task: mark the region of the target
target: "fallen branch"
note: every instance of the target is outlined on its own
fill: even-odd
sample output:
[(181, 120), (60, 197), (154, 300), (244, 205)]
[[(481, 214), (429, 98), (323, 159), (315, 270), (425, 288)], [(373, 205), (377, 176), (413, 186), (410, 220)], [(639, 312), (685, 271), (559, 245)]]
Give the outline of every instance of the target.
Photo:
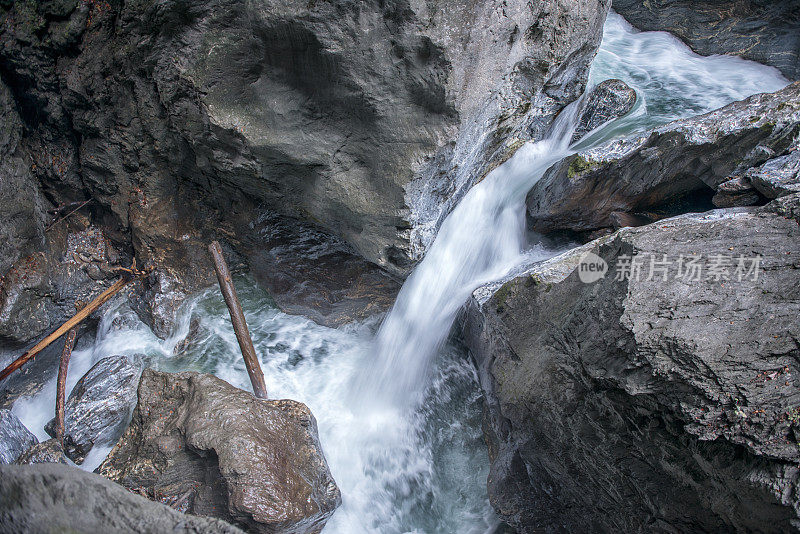
[(5, 368), (0, 374), (0, 381), (4, 380), (8, 375), (19, 368), (56, 340), (73, 328), (78, 325), (92, 313), (114, 296), (118, 292), (129, 283), (138, 277), (147, 273), (149, 270), (142, 271), (133, 271), (136, 276), (124, 276), (103, 292), (85, 307), (64, 323), (55, 331), (49, 335)]
[[(65, 401), (66, 379), (68, 370), (69, 362), (79, 328), (75, 325), (67, 334), (63, 351), (61, 357), (57, 380), (57, 390), (55, 414), (56, 420), (55, 430), (56, 432), (56, 438), (63, 448), (64, 444), (65, 418)], [(83, 306), (83, 302), (76, 302), (76, 308), (78, 312)]]
[(222, 292), (225, 301), (229, 311), (234, 329), (256, 397), (266, 399), (267, 391), (263, 373), (259, 364), (247, 324), (219, 243), (215, 240), (208, 247), (213, 259), (215, 270)]
[(55, 220), (45, 228), (45, 232), (49, 231), (49, 230), (59, 222), (66, 219), (73, 214), (79, 210), (94, 199), (91, 198), (81, 203), (74, 209), (65, 215)]

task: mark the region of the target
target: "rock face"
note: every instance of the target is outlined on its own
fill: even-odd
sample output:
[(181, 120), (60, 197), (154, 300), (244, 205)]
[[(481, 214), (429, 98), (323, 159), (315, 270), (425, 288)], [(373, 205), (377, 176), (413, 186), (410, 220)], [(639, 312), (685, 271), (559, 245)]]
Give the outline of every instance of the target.
[(345, 243), (299, 220), (288, 219), (272, 213), (265, 213), (254, 223), (258, 236), (249, 255), (251, 272), (259, 283), (267, 289), (281, 310), (287, 313), (303, 315), (322, 325), (335, 327), (386, 312), (391, 307), (400, 288), (400, 284), (381, 269), (355, 255)]
[(0, 409), (0, 464), (8, 464), (12, 463), (23, 453), (31, 447), (38, 443), (37, 439), (19, 420), (9, 409)]
[[(144, 363), (140, 361), (131, 362), (126, 356), (118, 355), (101, 359), (77, 382), (65, 403), (64, 434), (64, 446), (66, 455), (77, 463), (81, 463), (95, 444), (103, 444), (111, 442), (121, 434), (126, 426), (137, 401), (137, 387)], [(48, 433), (55, 438), (55, 418), (44, 427)]]
[(612, 120), (622, 117), (633, 109), (637, 98), (635, 90), (621, 80), (611, 79), (602, 82), (595, 87), (588, 96), (585, 106), (579, 118), (579, 124), (573, 135), (572, 142), (579, 140), (589, 132)]
[(104, 478), (72, 467), (54, 464), (30, 466), (0, 466), (0, 501), (3, 505), (0, 509), (0, 530), (4, 532), (27, 533), (56, 532), (97, 532), (141, 534), (162, 534), (166, 532), (180, 534), (242, 534), (241, 530), (217, 519), (197, 517), (186, 515), (132, 493)]
[(28, 465), (46, 463), (54, 463), (67, 464), (67, 460), (62, 447), (56, 439), (51, 439), (44, 442), (38, 443), (27, 450), (18, 457), (14, 463), (18, 465)]
[(798, 143), (790, 154), (782, 157), (772, 159), (749, 172), (747, 176), (753, 187), (767, 198), (778, 198), (800, 192), (800, 152)]
[(650, 31), (656, 30), (667, 31), (675, 35), (701, 55), (723, 54), (734, 55), (776, 67), (790, 80), (800, 80), (800, 2), (793, 0), (775, 2), (768, 0), (751, 0), (747, 1), (725, 0), (614, 0), (614, 9), (638, 29)]
[[(614, 141), (575, 155), (549, 170), (531, 190), (527, 199), (529, 223), (533, 230), (544, 233), (562, 230), (581, 232), (615, 226), (615, 214), (642, 215), (654, 219), (698, 208), (711, 208), (710, 197), (716, 192), (725, 192), (733, 180), (772, 158), (779, 157), (797, 147), (796, 140), (800, 125), (800, 81), (782, 90), (772, 94), (759, 94), (699, 117), (673, 122), (640, 137)], [(756, 190), (744, 183), (744, 189), (731, 190), (739, 199), (726, 205), (741, 204), (741, 194), (757, 195)]]
[(19, 172), (32, 174), (54, 203), (92, 197), (91, 218), (114, 230), (113, 239), (140, 258), (173, 269), (185, 286), (196, 287), (211, 280), (203, 245), (212, 237), (228, 236), (234, 245), (249, 223), (251, 210), (260, 202), (287, 215), (312, 220), (353, 247), (360, 255), (397, 273), (405, 273), (420, 255), (440, 219), (463, 190), (515, 141), (539, 136), (558, 110), (581, 93), (610, 2), (598, 0), (392, 2), (296, 2), (225, 0), (108, 3), (70, 0), (58, 2), (13, 2), (0, 5), (2, 80), (8, 87), (26, 130), (21, 150), (32, 164)]
[[(477, 289), (465, 312), (462, 330), (479, 367), (480, 380), (489, 400), (485, 427), (491, 458), (489, 497), (501, 517), (523, 533), (543, 529), (573, 531), (790, 531), (800, 527), (800, 496), (798, 492), (800, 449), (800, 370), (797, 333), (800, 328), (800, 294), (796, 280), (800, 261), (800, 225), (785, 215), (800, 204), (800, 194), (772, 202), (767, 208), (741, 208), (677, 217), (639, 228), (626, 228), (538, 266), (510, 281)], [(577, 266), (586, 252), (595, 253), (609, 268), (604, 278), (585, 284), (580, 277), (592, 272)], [(631, 274), (631, 261), (641, 267), (639, 278)], [(748, 273), (756, 256), (760, 257), (759, 270)], [(688, 270), (693, 256), (702, 271)], [(737, 271), (742, 256), (745, 269)]]
[(138, 393), (139, 400), (129, 428), (97, 472), (132, 490), (188, 513), (217, 517), (238, 525), (250, 532), (279, 533), (304, 533), (319, 532), (341, 501), (339, 490), (331, 476), (317, 437), (316, 420), (305, 405), (289, 400), (271, 401), (261, 400), (213, 376), (194, 373), (169, 374), (146, 370), (142, 376)]

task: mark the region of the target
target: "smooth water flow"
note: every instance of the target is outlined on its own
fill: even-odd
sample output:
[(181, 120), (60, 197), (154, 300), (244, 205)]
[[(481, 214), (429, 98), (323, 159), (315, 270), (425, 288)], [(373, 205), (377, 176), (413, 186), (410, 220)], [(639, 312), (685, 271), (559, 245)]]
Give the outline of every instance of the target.
[[(489, 462), (480, 427), (482, 400), (474, 373), (463, 350), (445, 342), (455, 315), (475, 287), (504, 275), (525, 258), (545, 258), (555, 253), (540, 246), (528, 250), (524, 233), (524, 197), (529, 188), (549, 166), (568, 152), (567, 142), (577, 108), (571, 105), (562, 115), (546, 140), (524, 146), (511, 159), (470, 190), (444, 222), (428, 254), (406, 282), (394, 308), (375, 335), (378, 319), (337, 329), (325, 328), (303, 318), (280, 313), (271, 298), (247, 276), (235, 280), (271, 396), (306, 402), (317, 417), (322, 444), (333, 475), (342, 490), (343, 504), (324, 529), (328, 533), (491, 533), (498, 525), (485, 493)], [(711, 110), (759, 91), (774, 91), (789, 83), (773, 69), (733, 58), (700, 58), (666, 33), (637, 33), (613, 13), (606, 24), (603, 43), (591, 72), (592, 82), (619, 77), (636, 89), (641, 99), (634, 112), (590, 136), (586, 143), (641, 130), (672, 120)], [(170, 371), (189, 370), (213, 373), (241, 388), (251, 388), (220, 291), (213, 287), (195, 296), (183, 307), (179, 330), (169, 340), (161, 341), (126, 308), (109, 311), (102, 320), (95, 342), (75, 350), (68, 378), (68, 388), (98, 359), (113, 354), (144, 354), (153, 368)], [(47, 438), (42, 427), (53, 415), (55, 378), (37, 395), (16, 401), (13, 410), (39, 438)], [(82, 468), (93, 469), (110, 449), (106, 446), (94, 449)]]
[[(544, 140), (522, 146), (508, 162), (489, 173), (483, 181), (470, 190), (444, 222), (424, 259), (404, 284), (391, 311), (381, 326), (375, 342), (375, 358), (366, 368), (357, 386), (364, 404), (372, 407), (381, 402), (391, 406), (415, 405), (425, 387), (431, 358), (446, 339), (458, 311), (473, 290), (480, 285), (500, 278), (522, 261), (525, 230), (524, 201), (526, 193), (548, 168), (567, 155), (569, 143), (575, 128), (579, 109), (577, 101), (563, 111)], [(529, 253), (543, 259), (550, 256), (552, 252), (541, 249)]]

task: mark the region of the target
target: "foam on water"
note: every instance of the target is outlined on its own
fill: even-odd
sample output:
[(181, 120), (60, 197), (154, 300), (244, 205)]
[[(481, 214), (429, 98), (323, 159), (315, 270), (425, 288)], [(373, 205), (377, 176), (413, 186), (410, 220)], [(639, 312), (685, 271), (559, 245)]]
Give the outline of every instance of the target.
[[(476, 286), (502, 276), (526, 257), (544, 259), (556, 252), (526, 243), (524, 228), (524, 195), (545, 169), (569, 151), (567, 145), (574, 109), (561, 114), (560, 122), (548, 139), (522, 147), (516, 155), (473, 188), (444, 222), (431, 249), (404, 286), (396, 304), (374, 340), (377, 320), (333, 330), (278, 311), (272, 300), (247, 277), (235, 280), (272, 398), (294, 398), (307, 404), (317, 417), (322, 445), (343, 497), (343, 503), (324, 531), (342, 533), (374, 532), (491, 532), (498, 524), (485, 495), (488, 461), (480, 430), (481, 398), (475, 375), (462, 350), (446, 340), (456, 312)], [(711, 110), (756, 92), (777, 90), (788, 83), (773, 69), (734, 58), (697, 56), (668, 34), (636, 32), (614, 13), (606, 24), (603, 43), (591, 72), (592, 82), (619, 77), (635, 88), (641, 99), (633, 113), (591, 136), (594, 142)], [(95, 342), (74, 352), (68, 380), (69, 389), (99, 358), (113, 354), (145, 354), (153, 367), (168, 371), (191, 370), (211, 372), (237, 386), (251, 389), (224, 303), (216, 287), (196, 295), (183, 307), (180, 327), (170, 340), (161, 341), (128, 310), (109, 311), (100, 324)], [(47, 438), (42, 427), (52, 417), (55, 392), (55, 378), (37, 395), (16, 401), (13, 410), (40, 439)], [(107, 443), (93, 450), (82, 468), (93, 469), (110, 450)]]

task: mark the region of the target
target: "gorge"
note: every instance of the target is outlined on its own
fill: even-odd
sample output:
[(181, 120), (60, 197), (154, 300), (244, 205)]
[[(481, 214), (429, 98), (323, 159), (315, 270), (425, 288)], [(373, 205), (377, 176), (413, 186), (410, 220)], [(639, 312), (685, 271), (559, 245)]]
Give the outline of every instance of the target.
[[(226, 1), (214, 2), (57, 2), (5, 5), (0, 93), (3, 104), (3, 188), (15, 208), (5, 208), (0, 309), (0, 362), (4, 363), (70, 315), (72, 303), (113, 278), (111, 266), (150, 261), (157, 270), (127, 298), (115, 299), (82, 333), (70, 363), (67, 392), (101, 360), (114, 354), (147, 368), (138, 393), (164, 373), (205, 372), (249, 392), (247, 373), (202, 245), (210, 236), (222, 238), (272, 399), (294, 399), (314, 415), (298, 417), (311, 442), (316, 431), (336, 492), (327, 492), (306, 531), (334, 532), (785, 531), (798, 528), (798, 316), (798, 137), (800, 130), (800, 89), (775, 68), (730, 56), (699, 56), (669, 33), (637, 31), (604, 1), (290, 3)], [(720, 280), (689, 284), (614, 279), (622, 255), (729, 254), (762, 257), (764, 278), (751, 287)], [(0, 385), (0, 403), (44, 444), (53, 409), (56, 351), (40, 355), (27, 372)], [(148, 422), (140, 408), (105, 465), (119, 435), (92, 443), (79, 468), (99, 472), (131, 489), (130, 478), (114, 475)], [(576, 268), (589, 251), (608, 263), (609, 275), (595, 284), (580, 282)], [(91, 206), (47, 234), (47, 208), (87, 199)], [(223, 519), (250, 532), (258, 529), (233, 506)], [(605, 80), (621, 80), (607, 92), (592, 93)], [(219, 471), (231, 468), (217, 451)]]

